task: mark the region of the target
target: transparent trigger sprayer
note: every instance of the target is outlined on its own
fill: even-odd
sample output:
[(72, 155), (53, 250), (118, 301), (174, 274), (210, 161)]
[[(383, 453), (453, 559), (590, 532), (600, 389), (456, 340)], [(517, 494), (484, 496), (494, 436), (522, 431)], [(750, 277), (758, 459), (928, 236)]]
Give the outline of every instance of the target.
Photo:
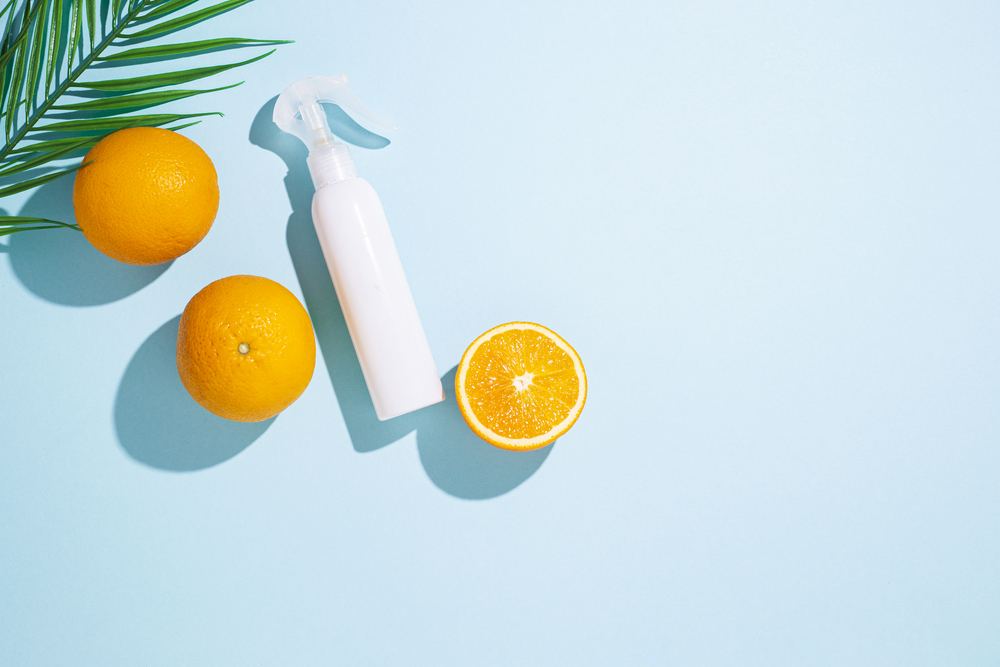
[(312, 202), (312, 215), (316, 231), (378, 419), (383, 421), (444, 400), (444, 392), (379, 197), (368, 182), (358, 176), (347, 146), (335, 140), (321, 102), (335, 103), (355, 118), (381, 129), (399, 129), (378, 118), (349, 88), (346, 74), (332, 77), (311, 76), (298, 79), (283, 90), (274, 107), (273, 120), (281, 130), (297, 135), (309, 149), (307, 163), (316, 190)]

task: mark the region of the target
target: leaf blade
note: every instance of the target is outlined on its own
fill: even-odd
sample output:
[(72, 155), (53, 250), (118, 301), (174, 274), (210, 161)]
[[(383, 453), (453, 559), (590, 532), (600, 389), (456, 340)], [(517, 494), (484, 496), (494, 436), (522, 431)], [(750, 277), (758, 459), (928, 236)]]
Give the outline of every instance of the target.
[(37, 97), (37, 87), (44, 65), (41, 59), (45, 53), (44, 45), (45, 29), (47, 22), (48, 2), (41, 2), (42, 9), (34, 23), (34, 29), (26, 89), (26, 98), (32, 104)]
[(47, 98), (50, 88), (54, 79), (58, 57), (58, 50), (60, 42), (63, 18), (63, 0), (54, 0), (54, 3), (47, 64), (45, 92)]
[(65, 223), (45, 218), (35, 217), (13, 216), (0, 216), (0, 236), (5, 236), (16, 232), (55, 228), (68, 228), (80, 231), (80, 228), (76, 224)]
[(80, 5), (79, 0), (71, 1), (71, 13), (67, 57), (67, 76), (73, 72), (73, 63), (76, 53), (77, 45), (81, 35), (81, 27), (79, 13)]
[(114, 109), (139, 108), (146, 108), (163, 104), (196, 95), (220, 91), (238, 86), (245, 82), (239, 82), (231, 85), (217, 88), (202, 90), (190, 90), (178, 89), (126, 95), (114, 97), (100, 98), (80, 103), (54, 106), (53, 109), (76, 111), (100, 111)]
[(86, 144), (90, 142), (92, 138), (88, 137), (71, 143), (58, 149), (43, 153), (36, 157), (12, 165), (0, 171), (0, 178), (6, 177), (48, 164), (48, 163), (59, 159), (81, 148)]
[[(0, 108), (7, 102), (12, 102), (16, 98), (20, 89), (19, 84), (16, 91), (13, 84), (21, 81), (12, 81), (7, 78), (7, 66), (11, 59), (17, 56), (28, 39), (31, 22), (42, 5), (36, 4), (34, 9), (27, 13), (22, 15), (18, 28), (17, 37), (9, 44), (4, 44), (0, 58), (0, 72), (3, 72), (3, 87), (0, 91)], [(16, 12), (12, 12), (8, 21), (8, 25), (5, 35), (11, 34), (14, 24), (14, 16)], [(11, 100), (7, 99), (8, 94), (13, 96)], [(21, 100), (17, 100), (15, 104), (20, 104)], [(6, 136), (9, 137), (9, 129)]]
[(0, 17), (1, 17), (8, 12), (11, 8), (15, 1), (16, 0), (9, 0), (0, 12)]
[[(25, 41), (28, 37), (28, 27), (30, 27), (29, 21), (34, 18), (35, 13), (39, 10), (41, 5), (39, 3), (30, 14), (27, 20), (23, 22), (24, 27), (20, 28), (18, 35), (3, 51), (3, 55), (0, 59), (0, 68), (6, 67), (10, 60), (15, 54), (14, 49)], [(11, 31), (9, 26), (6, 35)]]
[(150, 19), (152, 19), (172, 13), (197, 2), (197, 0), (171, 0), (171, 1), (160, 4), (141, 16), (140, 19), (144, 21)]
[(124, 60), (130, 60), (194, 54), (217, 48), (233, 46), (249, 46), (291, 43), (291, 40), (263, 40), (239, 38), (220, 38), (167, 45), (135, 48), (98, 59), (105, 62)]
[(22, 182), (0, 189), (0, 198), (1, 198), (40, 186), (57, 179), (63, 176), (74, 172), (84, 165), (82, 164), (71, 168), (54, 172)]
[(86, 0), (86, 11), (89, 36), (92, 50), (96, 49), (95, 35), (96, 21), (96, 4), (95, 0)]
[(17, 54), (14, 61), (13, 78), (8, 101), (7, 114), (5, 121), (6, 129), (6, 135), (9, 139), (17, 107), (24, 101), (19, 99), (24, 71), (24, 55), (27, 47), (22, 43), (17, 49)]
[[(78, 137), (67, 137), (69, 138), (56, 139), (45, 141), (36, 142), (25, 146), (19, 146), (11, 150), (11, 154), (31, 153), (35, 152), (53, 150), (77, 141)], [(95, 146), (105, 135), (89, 137)]]
[(108, 118), (74, 120), (57, 122), (34, 128), (34, 132), (68, 131), (79, 132), (87, 132), (123, 129), (129, 127), (156, 126), (189, 118), (217, 115), (222, 116), (220, 112), (205, 112), (192, 114), (153, 114), (134, 116), (124, 116)]
[(226, 1), (210, 7), (190, 13), (180, 17), (157, 24), (139, 32), (131, 34), (123, 34), (122, 37), (129, 39), (140, 39), (174, 31), (211, 18), (239, 7), (253, 0), (226, 0)]
[(121, 92), (137, 90), (142, 90), (186, 83), (220, 73), (252, 63), (270, 55), (276, 50), (272, 50), (259, 56), (238, 63), (216, 66), (212, 66), (125, 79), (119, 79), (80, 83), (75, 83), (73, 87), (108, 92)]
[(178, 132), (183, 129), (199, 124), (202, 121), (194, 121), (194, 122), (183, 124), (182, 125), (164, 128), (174, 132)]

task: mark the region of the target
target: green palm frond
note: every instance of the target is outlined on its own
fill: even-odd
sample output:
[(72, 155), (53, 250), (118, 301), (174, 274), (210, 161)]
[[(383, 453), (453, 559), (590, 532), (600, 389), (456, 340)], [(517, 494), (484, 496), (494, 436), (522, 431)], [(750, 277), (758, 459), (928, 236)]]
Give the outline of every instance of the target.
[[(0, 0), (0, 23), (4, 31), (0, 46), (0, 126), (4, 141), (0, 154), (0, 198), (35, 188), (77, 170), (81, 164), (67, 166), (65, 162), (93, 146), (109, 133), (128, 127), (149, 126), (180, 130), (218, 112), (184, 113), (141, 113), (148, 109), (190, 97), (221, 91), (243, 83), (205, 89), (176, 87), (247, 65), (273, 53), (273, 49), (249, 59), (151, 74), (128, 73), (128, 68), (249, 47), (265, 47), (289, 41), (240, 38), (223, 38), (160, 44), (159, 39), (237, 8), (253, 0), (227, 0), (202, 8), (191, 8), (197, 0), (9, 0)], [(0, 216), (0, 236), (29, 230), (77, 226), (64, 222), (20, 216)], [(98, 78), (89, 75), (119, 71), (123, 76)]]

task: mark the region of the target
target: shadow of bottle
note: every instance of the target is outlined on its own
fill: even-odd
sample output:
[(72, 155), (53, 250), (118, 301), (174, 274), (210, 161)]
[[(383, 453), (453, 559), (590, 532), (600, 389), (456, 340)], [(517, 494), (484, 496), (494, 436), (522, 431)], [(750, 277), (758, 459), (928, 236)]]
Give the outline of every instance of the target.
[(497, 497), (517, 487), (535, 473), (552, 451), (554, 443), (540, 449), (523, 452), (514, 452), (496, 448), (476, 436), (463, 419), (455, 397), (455, 385), (456, 365), (441, 378), (447, 395), (443, 402), (414, 413), (417, 427), (417, 443), (420, 460), (428, 476), (437, 487), (455, 497), (473, 500)]
[[(495, 448), (475, 436), (462, 419), (454, 395), (454, 367), (443, 379), (447, 396), (445, 402), (383, 422), (378, 420), (313, 226), (311, 207), (314, 190), (306, 163), (307, 149), (297, 138), (278, 129), (271, 119), (276, 98), (272, 98), (259, 111), (252, 124), (249, 137), (251, 143), (274, 153), (285, 162), (288, 172), (284, 180), (292, 210), (286, 229), (286, 239), (293, 264), (353, 447), (357, 452), (370, 452), (386, 446), (416, 430), (419, 455), (425, 471), (436, 486), (453, 496), (466, 499), (483, 499), (499, 496), (520, 485), (540, 467), (553, 446), (530, 452), (511, 452)], [(367, 148), (380, 148), (389, 144), (388, 140), (364, 129), (338, 108), (327, 105), (328, 117), (333, 133), (345, 141)]]
[[(133, 294), (152, 282), (169, 268), (171, 262), (153, 266), (135, 266), (119, 262), (104, 255), (94, 248), (79, 231), (64, 228), (21, 232), (11, 235), (7, 250), (12, 269), (21, 283), (34, 294), (52, 303), (73, 306), (94, 306), (113, 302)], [(65, 222), (74, 222), (72, 198), (74, 175), (70, 174), (39, 188), (24, 205), (18, 215), (39, 217)]]
[(133, 459), (151, 467), (171, 471), (193, 471), (211, 467), (234, 457), (260, 437), (277, 417), (258, 423), (234, 422), (215, 416), (196, 403), (181, 383), (176, 366), (177, 333), (180, 319), (178, 314), (149, 336), (132, 357), (120, 382), (114, 406), (114, 418), (119, 444)]

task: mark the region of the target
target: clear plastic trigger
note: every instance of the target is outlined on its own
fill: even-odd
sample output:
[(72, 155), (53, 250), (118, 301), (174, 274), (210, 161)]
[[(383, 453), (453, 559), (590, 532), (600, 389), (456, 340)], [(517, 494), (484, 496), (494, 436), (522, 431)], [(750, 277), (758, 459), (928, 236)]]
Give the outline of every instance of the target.
[(276, 102), (273, 115), (274, 122), (284, 131), (295, 134), (312, 150), (335, 140), (328, 123), (325, 111), (320, 104), (324, 102), (336, 104), (358, 122), (384, 131), (398, 131), (399, 128), (379, 117), (348, 87), (349, 79), (345, 73), (335, 76), (309, 76), (298, 79), (285, 88)]

